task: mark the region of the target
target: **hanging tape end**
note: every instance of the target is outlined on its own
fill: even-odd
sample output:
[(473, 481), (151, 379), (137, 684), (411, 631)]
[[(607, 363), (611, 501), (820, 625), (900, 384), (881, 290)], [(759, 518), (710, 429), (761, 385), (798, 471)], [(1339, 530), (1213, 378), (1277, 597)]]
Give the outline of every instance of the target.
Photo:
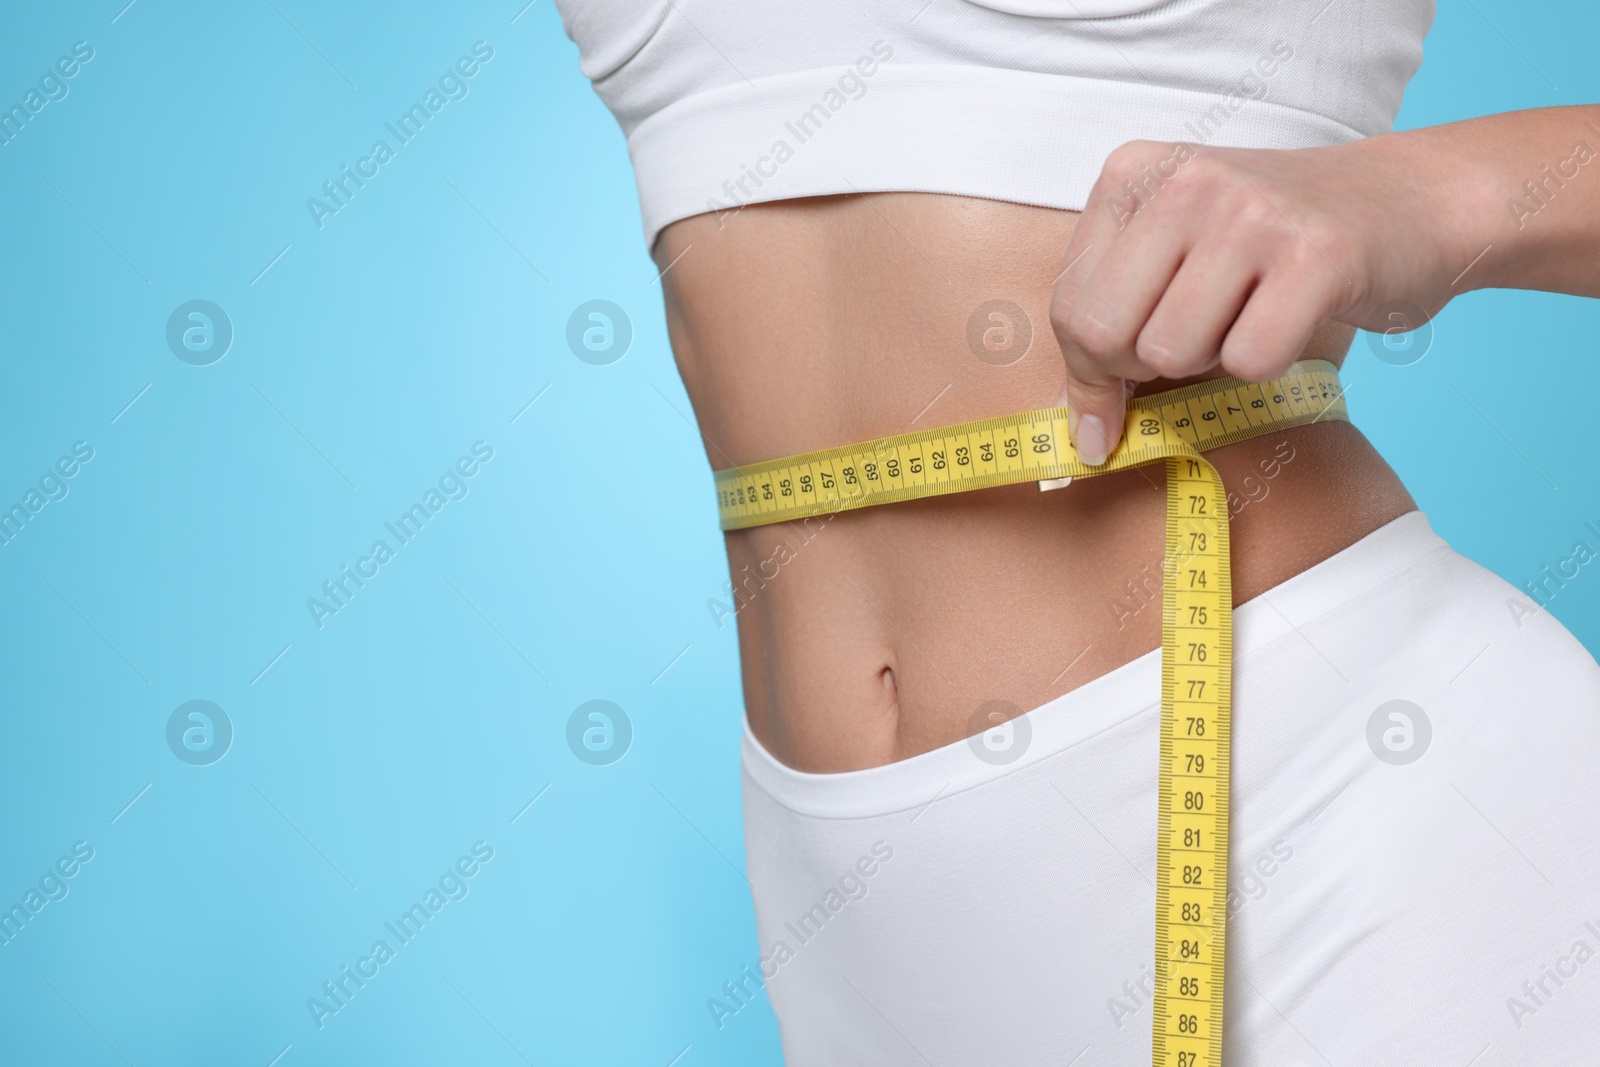
[(1073, 479), (1071, 476), (1063, 478), (1041, 480), (1037, 483), (1040, 491), (1043, 492), (1064, 488), (1068, 486), (1072, 483)]

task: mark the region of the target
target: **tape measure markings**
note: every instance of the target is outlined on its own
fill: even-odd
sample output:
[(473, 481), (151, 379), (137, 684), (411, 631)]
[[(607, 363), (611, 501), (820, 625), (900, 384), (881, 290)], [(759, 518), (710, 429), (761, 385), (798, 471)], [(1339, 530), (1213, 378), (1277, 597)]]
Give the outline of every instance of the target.
[(1067, 437), (1067, 409), (1059, 407), (916, 432), (715, 472), (722, 527), (732, 530), (889, 503), (1024, 482), (1096, 476), (1165, 460), (1167, 482), (1162, 624), (1162, 685), (1158, 806), (1156, 943), (1153, 1045), (1155, 1067), (1221, 1067), (1225, 967), (1232, 668), (1232, 603), (1227, 494), (1222, 478), (1200, 452), (1252, 438), (1272, 430), (1348, 416), (1335, 367), (1321, 360), (1296, 363), (1284, 377), (1259, 385), (1221, 378), (1129, 401), (1123, 443), (1101, 468), (1080, 462)]

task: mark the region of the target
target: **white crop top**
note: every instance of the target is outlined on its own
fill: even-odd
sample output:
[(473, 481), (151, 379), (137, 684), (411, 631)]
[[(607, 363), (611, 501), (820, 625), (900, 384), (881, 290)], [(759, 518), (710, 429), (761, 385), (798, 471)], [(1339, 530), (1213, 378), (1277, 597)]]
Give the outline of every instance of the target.
[(622, 126), (636, 172), (648, 244), (670, 221), (756, 202), (859, 191), (934, 191), (1079, 211), (1109, 152), (1130, 139), (1284, 149), (1338, 143), (1390, 130), (1434, 15), (1434, 0), (630, 0), (556, 0), (568, 35), (579, 45), (582, 70)]

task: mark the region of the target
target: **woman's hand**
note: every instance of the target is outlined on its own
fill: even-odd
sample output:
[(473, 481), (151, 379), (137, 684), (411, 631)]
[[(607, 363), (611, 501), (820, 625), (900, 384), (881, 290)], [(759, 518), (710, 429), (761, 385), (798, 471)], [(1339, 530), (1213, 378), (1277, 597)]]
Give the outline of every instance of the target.
[[(1414, 329), (1448, 302), (1480, 247), (1469, 248), (1476, 234), (1451, 220), (1450, 183), (1439, 173), (1450, 161), (1427, 158), (1427, 139), (1401, 133), (1333, 147), (1298, 150), (1254, 150), (1133, 142), (1112, 153), (1091, 193), (1065, 254), (1066, 269), (1056, 283), (1050, 317), (1068, 368), (1064, 397), (1072, 410), (1072, 436), (1082, 459), (1096, 466), (1117, 446), (1123, 428), (1124, 404), (1133, 382), (1194, 376), (1217, 366), (1242, 380), (1263, 381), (1280, 375), (1297, 359), (1318, 326), (1329, 319), (1372, 330)], [(1414, 309), (1394, 318), (1396, 302)]]

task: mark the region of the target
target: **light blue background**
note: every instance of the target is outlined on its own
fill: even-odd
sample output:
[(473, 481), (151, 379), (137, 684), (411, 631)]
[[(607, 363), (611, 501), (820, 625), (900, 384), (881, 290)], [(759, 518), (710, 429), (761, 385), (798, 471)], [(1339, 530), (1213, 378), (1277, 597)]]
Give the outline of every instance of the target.
[[(10, 506), (80, 439), (95, 456), (0, 554), (1, 905), (17, 900), (79, 839), (96, 855), (0, 954), (0, 1061), (84, 1064), (623, 1063), (661, 1066), (778, 1063), (777, 1029), (763, 1000), (717, 1029), (704, 1002), (758, 954), (742, 860), (737, 764), (740, 705), (734, 627), (719, 630), (706, 606), (726, 580), (709, 474), (670, 355), (621, 135), (584, 80), (550, 2), (315, 5), (293, 0), (227, 5), (118, 0), (11, 10), (0, 43), (0, 101), (9, 107), (79, 39), (96, 55), (0, 154), (4, 233), (0, 265), (0, 504)], [(1600, 512), (1591, 436), (1600, 304), (1496, 291), (1460, 299), (1439, 319), (1432, 353), (1409, 368), (1380, 364), (1360, 343), (1347, 372), (1353, 411), (1447, 539), (1519, 586), (1566, 555)], [(1598, 99), (1593, 5), (1444, 4), (1400, 125), (1426, 125), (1493, 111)], [(482, 39), (495, 58), (321, 230), (304, 206), (452, 64)], [(305, 1005), (479, 839), (495, 858), (320, 1031)], [(305, 603), (367, 548), (477, 440), (495, 457), (320, 630)], [(569, 312), (596, 297), (627, 308), (636, 334), (625, 359), (603, 368), (576, 360), (563, 340)], [(173, 308), (198, 297), (226, 308), (237, 334), (224, 360), (201, 368), (177, 360), (163, 338)], [(564, 741), (568, 714), (594, 697), (626, 708), (636, 736), (622, 761), (598, 768), (576, 760)], [(237, 731), (226, 758), (205, 768), (179, 762), (164, 739), (168, 715), (191, 698), (217, 702)], [(1590, 648), (1600, 648), (1600, 578), (1586, 570), (1551, 607)]]

